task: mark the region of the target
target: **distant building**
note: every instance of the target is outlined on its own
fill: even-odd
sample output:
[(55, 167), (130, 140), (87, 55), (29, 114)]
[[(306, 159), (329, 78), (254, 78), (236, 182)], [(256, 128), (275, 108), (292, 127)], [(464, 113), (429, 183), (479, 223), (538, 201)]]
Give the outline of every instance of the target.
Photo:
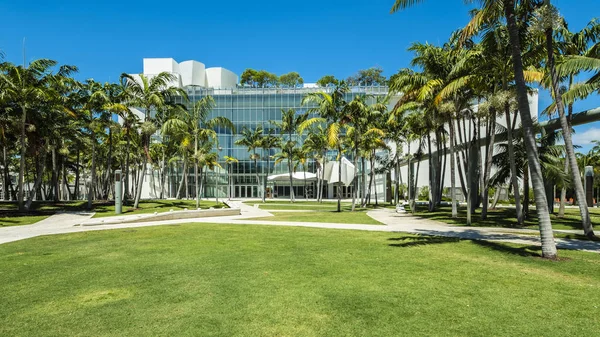
[[(281, 121), (282, 110), (295, 109), (298, 113), (305, 112), (308, 107), (300, 104), (306, 93), (329, 90), (310, 82), (295, 88), (270, 87), (266, 88), (255, 88), (238, 86), (238, 76), (225, 68), (217, 67), (206, 68), (204, 64), (193, 60), (177, 63), (173, 58), (150, 58), (143, 61), (143, 74), (150, 77), (164, 71), (176, 75), (172, 85), (186, 90), (189, 97), (188, 107), (193, 105), (198, 100), (207, 95), (211, 95), (217, 104), (208, 117), (223, 116), (232, 120), (238, 132), (244, 127), (255, 128), (259, 125), (266, 129), (272, 128), (270, 121)], [(219, 160), (223, 169), (209, 170), (204, 177), (205, 188), (201, 196), (213, 197), (217, 194), (221, 197), (227, 197), (229, 188), (233, 197), (261, 197), (263, 179), (270, 175), (288, 172), (287, 162), (275, 165), (273, 159), (267, 168), (266, 155), (273, 156), (278, 150), (273, 148), (268, 154), (266, 150), (256, 150), (262, 156), (258, 163), (259, 182), (257, 181), (254, 162), (250, 160), (247, 148), (233, 144), (240, 136), (223, 129), (217, 129), (219, 145), (222, 149), (219, 153)], [(360, 94), (379, 96), (387, 95), (388, 87), (371, 86), (369, 87), (352, 87), (346, 98), (348, 101)], [(307, 183), (306, 190), (303, 182), (298, 182), (294, 187), (295, 196), (302, 199), (305, 195), (311, 198), (316, 196), (316, 183), (312, 182)], [(158, 179), (151, 179), (148, 169), (142, 198), (156, 198), (159, 190), (158, 186), (149, 186), (153, 183), (158, 185)], [(268, 183), (271, 196), (284, 197), (290, 194), (289, 183)], [(181, 165), (177, 172), (169, 171), (167, 197), (174, 197), (181, 173)], [(379, 186), (377, 192), (381, 201), (385, 196), (384, 176), (378, 178)], [(188, 188), (187, 195), (191, 196), (195, 195), (194, 178), (192, 173), (188, 178)], [(336, 198), (336, 187), (325, 185), (325, 197)], [(224, 160), (224, 156), (230, 156), (240, 160), (228, 169)], [(310, 160), (306, 171), (314, 173), (318, 170), (314, 160)], [(352, 186), (342, 189), (343, 197), (351, 197)], [(141, 118), (144, 111), (133, 109)], [(180, 97), (175, 102), (184, 103)], [(228, 180), (231, 184), (228, 188)]]

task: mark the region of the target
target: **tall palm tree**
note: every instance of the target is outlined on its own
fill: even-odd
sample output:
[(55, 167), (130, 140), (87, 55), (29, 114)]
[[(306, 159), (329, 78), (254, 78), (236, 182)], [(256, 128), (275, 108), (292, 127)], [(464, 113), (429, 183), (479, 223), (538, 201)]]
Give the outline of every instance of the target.
[[(543, 7), (538, 10), (538, 28), (544, 31), (547, 55), (546, 64), (550, 80), (552, 92), (558, 113), (565, 145), (567, 159), (573, 179), (575, 193), (579, 201), (585, 200), (585, 192), (581, 181), (571, 135), (571, 128), (565, 112), (565, 108), (560, 87), (559, 78), (555, 68), (554, 41), (554, 26), (558, 21), (558, 11), (551, 5), (550, 0), (545, 0)], [(586, 202), (580, 202), (579, 206), (584, 232), (587, 237), (595, 237), (587, 204)]]
[(143, 108), (145, 116), (142, 128), (142, 145), (144, 153), (142, 161), (142, 167), (138, 181), (134, 203), (134, 208), (138, 207), (140, 199), (144, 180), (146, 167), (148, 162), (150, 137), (156, 131), (156, 127), (153, 122), (152, 112), (162, 108), (175, 96), (182, 96), (187, 102), (187, 93), (183, 90), (170, 85), (176, 79), (176, 76), (167, 72), (162, 72), (152, 78), (140, 73), (137, 77), (124, 73), (120, 76), (125, 84), (125, 88), (127, 100), (126, 104), (130, 107), (139, 108)]
[(200, 194), (200, 190), (198, 174), (199, 150), (205, 143), (210, 141), (217, 143), (218, 139), (217, 135), (216, 128), (223, 128), (235, 133), (235, 128), (233, 122), (229, 119), (223, 116), (219, 116), (208, 119), (209, 114), (215, 105), (214, 99), (210, 96), (206, 96), (195, 102), (191, 109), (178, 109), (179, 113), (164, 123), (163, 130), (168, 133), (169, 131), (189, 134), (194, 142), (194, 171), (196, 198), (196, 207), (199, 208)]
[(233, 188), (231, 179), (232, 171), (233, 164), (239, 162), (239, 160), (234, 157), (230, 156), (224, 156), (225, 162), (227, 166), (228, 170), (228, 199), (231, 199), (232, 194), (232, 190), (231, 189)]
[(282, 141), (282, 151), (290, 151), (287, 156), (290, 188), (290, 202), (294, 202), (295, 198), (293, 190), (293, 183), (292, 176), (293, 166), (292, 162), (293, 156), (292, 152), (299, 140), (293, 138), (294, 133), (298, 133), (299, 138), (303, 136), (300, 127), (308, 118), (308, 112), (297, 114), (295, 109), (290, 109), (286, 110), (282, 109), (282, 113), (281, 122), (275, 121), (271, 121), (272, 124), (279, 129), (282, 136), (287, 134), (287, 139), (284, 145)]
[(261, 157), (257, 154), (256, 150), (262, 146), (263, 133), (264, 131), (263, 127), (259, 125), (255, 129), (251, 129), (247, 127), (244, 127), (240, 134), (241, 138), (235, 141), (235, 145), (241, 145), (247, 147), (250, 154), (250, 159), (254, 161), (255, 173), (257, 185), (257, 190), (259, 190), (261, 185), (259, 176), (258, 167), (258, 159)]
[(346, 115), (347, 103), (344, 95), (349, 92), (348, 84), (344, 81), (339, 81), (334, 79), (332, 85), (327, 92), (323, 91), (314, 93), (309, 93), (304, 96), (302, 100), (302, 105), (312, 105), (307, 112), (318, 114), (320, 117), (309, 118), (298, 127), (300, 134), (307, 128), (314, 124), (321, 124), (326, 123), (327, 138), (329, 147), (337, 149), (338, 169), (338, 176), (340, 180), (338, 184), (338, 196), (337, 211), (341, 213), (341, 190), (342, 186), (341, 179), (341, 175), (343, 144), (340, 138), (347, 121)]
[[(358, 95), (353, 100), (348, 103), (346, 116), (348, 124), (352, 126), (348, 128), (347, 136), (351, 139), (354, 160), (354, 183), (352, 203), (352, 211), (355, 210), (358, 188), (358, 168), (359, 146), (366, 143), (360, 141), (360, 139), (373, 133), (378, 135), (379, 137), (383, 137), (385, 133), (383, 130), (384, 125), (387, 120), (385, 113), (387, 110), (387, 103), (388, 97), (384, 96), (376, 98), (370, 96)], [(372, 99), (372, 103), (367, 101)], [(375, 167), (371, 167), (372, 172)]]
[[(533, 122), (530, 111), (528, 99), (528, 91), (525, 79), (521, 44), (520, 29), (516, 15), (518, 11), (530, 13), (533, 5), (533, 1), (527, 0), (480, 0), (482, 7), (474, 15), (464, 31), (466, 36), (472, 35), (479, 31), (482, 25), (486, 23), (505, 19), (507, 24), (511, 49), (514, 78), (518, 99), (519, 111), (523, 127), (524, 137), (536, 203), (536, 208), (540, 225), (540, 233), (542, 244), (542, 255), (546, 258), (555, 259), (557, 255), (549, 213), (541, 167), (537, 150)], [(396, 0), (391, 10), (392, 13), (424, 1), (425, 0)], [(531, 16), (521, 15), (526, 20)]]
[(317, 186), (317, 191), (316, 198), (318, 202), (322, 202), (322, 192), (324, 184), (324, 167), (326, 163), (326, 153), (328, 148), (328, 144), (326, 130), (320, 124), (315, 127), (310, 129), (307, 133), (307, 137), (303, 143), (303, 147), (314, 154), (313, 156), (316, 160), (316, 164), (320, 166), (321, 175), (318, 177)]
[(263, 182), (263, 195), (262, 202), (265, 203), (266, 201), (267, 179), (270, 172), (270, 168), (271, 150), (274, 148), (280, 147), (280, 138), (275, 136), (273, 129), (269, 129), (268, 134), (263, 137), (261, 145), (262, 149), (267, 151), (266, 156), (266, 171), (265, 176)]
[(20, 147), (20, 156), (18, 184), (18, 206), (21, 211), (25, 209), (24, 204), (24, 188), (25, 160), (27, 146), (26, 141), (27, 113), (32, 109), (41, 104), (41, 102), (47, 98), (47, 86), (51, 78), (51, 71), (52, 67), (56, 66), (58, 62), (47, 59), (40, 59), (32, 62), (27, 66), (17, 66), (10, 64), (3, 64), (3, 70), (0, 74), (0, 80), (3, 84), (3, 89), (0, 94), (4, 99), (12, 101), (19, 108), (21, 113), (20, 120), (20, 135), (19, 139)]

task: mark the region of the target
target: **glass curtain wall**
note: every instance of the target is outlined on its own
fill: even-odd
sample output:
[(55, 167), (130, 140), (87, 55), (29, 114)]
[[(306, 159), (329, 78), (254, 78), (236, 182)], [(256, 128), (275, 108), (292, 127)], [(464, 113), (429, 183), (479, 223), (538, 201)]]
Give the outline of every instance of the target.
[[(218, 144), (213, 150), (218, 153), (220, 167), (211, 170), (205, 167), (202, 177), (203, 183), (202, 197), (213, 198), (226, 198), (230, 195), (237, 198), (261, 198), (264, 179), (273, 174), (289, 173), (287, 161), (276, 164), (272, 158), (267, 168), (267, 156), (272, 156), (281, 150), (275, 148), (268, 151), (264, 149), (255, 149), (259, 157), (256, 164), (250, 159), (251, 154), (245, 146), (234, 145), (236, 141), (242, 137), (238, 133), (245, 127), (252, 129), (262, 126), (266, 135), (271, 128), (277, 137), (281, 133), (270, 121), (281, 121), (282, 110), (294, 109), (298, 113), (305, 113), (310, 106), (301, 106), (302, 99), (307, 93), (328, 90), (324, 88), (247, 88), (225, 89), (207, 89), (191, 87), (186, 89), (189, 97), (188, 108), (192, 107), (195, 102), (207, 95), (212, 95), (216, 104), (207, 119), (219, 116), (228, 117), (235, 126), (237, 134), (223, 128), (217, 128)], [(289, 197), (290, 192), (289, 181), (275, 182), (268, 182), (267, 197)], [(316, 183), (307, 181), (306, 188), (304, 182), (294, 182), (294, 193), (297, 198), (314, 198), (316, 194)], [(358, 94), (387, 95), (388, 87), (353, 87), (345, 98), (349, 101)], [(171, 196), (175, 196), (177, 186), (183, 174), (181, 164), (177, 170), (171, 170), (169, 177), (169, 189)], [(195, 198), (195, 183), (193, 173), (193, 165), (190, 165), (188, 178), (187, 196)], [(315, 160), (310, 159), (305, 167), (307, 172), (316, 173)], [(239, 162), (229, 164), (225, 163), (225, 156), (236, 158)], [(328, 151), (329, 160), (335, 160), (336, 151)], [(301, 145), (303, 141), (298, 134), (292, 137)], [(351, 188), (344, 188), (344, 195), (351, 195)], [(296, 171), (302, 173), (302, 168), (300, 164)], [(176, 99), (176, 103), (183, 103), (181, 99)], [(351, 159), (350, 153), (344, 155)], [(323, 189), (327, 192), (327, 186)]]

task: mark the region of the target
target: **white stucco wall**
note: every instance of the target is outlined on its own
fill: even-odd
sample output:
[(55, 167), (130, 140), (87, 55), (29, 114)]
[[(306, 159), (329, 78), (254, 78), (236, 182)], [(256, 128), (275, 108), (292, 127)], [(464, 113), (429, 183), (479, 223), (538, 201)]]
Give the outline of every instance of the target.
[(235, 88), (238, 81), (238, 76), (234, 73), (225, 68), (219, 67), (212, 67), (206, 69), (206, 77), (207, 81), (206, 85), (208, 88), (221, 89)]

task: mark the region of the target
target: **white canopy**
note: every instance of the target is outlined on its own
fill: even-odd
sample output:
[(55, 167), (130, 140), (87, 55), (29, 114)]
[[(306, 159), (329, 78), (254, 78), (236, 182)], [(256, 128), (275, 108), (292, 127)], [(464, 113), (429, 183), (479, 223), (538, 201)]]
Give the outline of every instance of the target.
[[(305, 179), (305, 174), (306, 176), (306, 181), (313, 181), (317, 180), (317, 178), (316, 174), (308, 172), (304, 173), (305, 172), (296, 172), (292, 173), (292, 180), (295, 181), (304, 181)], [(289, 182), (289, 173), (281, 173), (283, 174), (279, 174), (268, 176), (267, 179), (268, 181), (283, 182)]]
[(354, 178), (354, 166), (349, 160), (342, 156), (341, 163), (341, 180), (339, 174), (339, 161), (332, 161), (328, 162), (325, 166), (325, 180), (327, 180), (329, 184), (342, 183), (346, 186), (349, 186), (352, 182)]

